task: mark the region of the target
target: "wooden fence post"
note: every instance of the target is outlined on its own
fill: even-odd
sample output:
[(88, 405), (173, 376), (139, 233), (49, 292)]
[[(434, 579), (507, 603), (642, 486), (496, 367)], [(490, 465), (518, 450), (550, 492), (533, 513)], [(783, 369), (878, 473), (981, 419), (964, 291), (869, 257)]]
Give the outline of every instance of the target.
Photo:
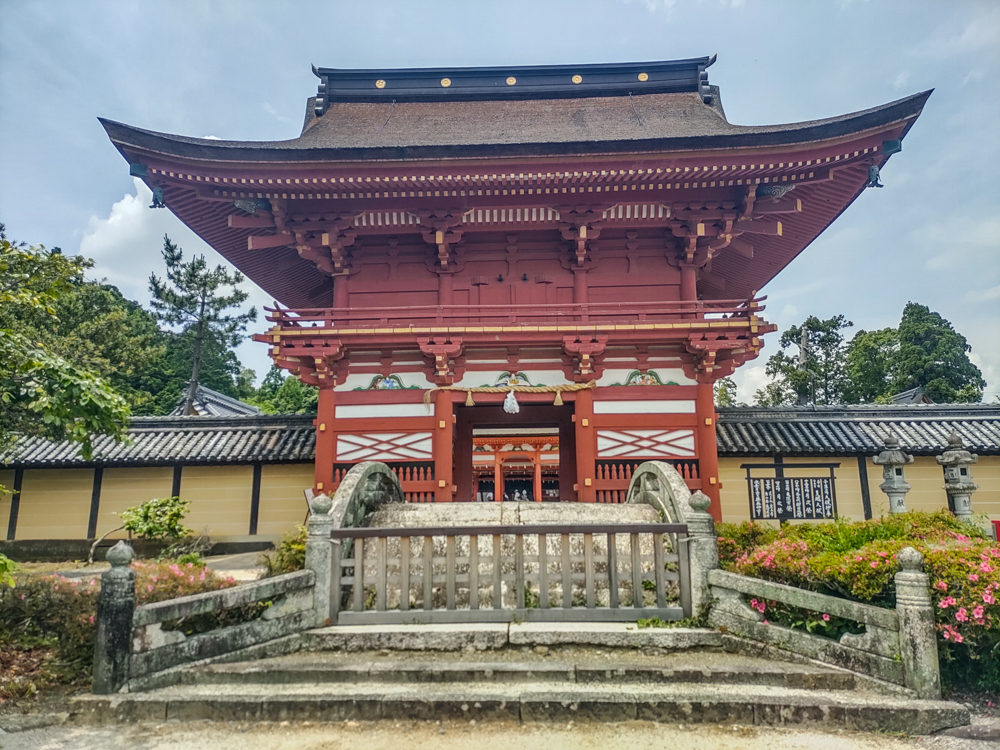
[(129, 661), (132, 645), (132, 623), (135, 606), (135, 572), (130, 566), (134, 550), (124, 542), (120, 541), (107, 552), (106, 558), (112, 567), (102, 575), (96, 620), (96, 631), (92, 687), (93, 694), (105, 695), (117, 692), (128, 681)]

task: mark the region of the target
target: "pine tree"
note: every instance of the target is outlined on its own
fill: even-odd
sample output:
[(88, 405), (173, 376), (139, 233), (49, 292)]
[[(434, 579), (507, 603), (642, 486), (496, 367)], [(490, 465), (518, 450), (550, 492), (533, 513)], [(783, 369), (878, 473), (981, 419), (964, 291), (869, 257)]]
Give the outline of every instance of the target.
[[(236, 287), (245, 279), (238, 271), (230, 273), (222, 265), (210, 270), (203, 254), (184, 263), (182, 250), (165, 235), (162, 255), (166, 266), (166, 282), (152, 273), (150, 277), (151, 305), (159, 321), (182, 328), (182, 337), (190, 337), (193, 346), (192, 367), (183, 414), (191, 415), (200, 376), (204, 349), (209, 346), (225, 349), (236, 346), (242, 339), (248, 323), (256, 320), (256, 307), (239, 314), (227, 314), (226, 311), (239, 306), (248, 299), (248, 293)], [(225, 287), (232, 287), (232, 292), (226, 293)]]
[[(846, 370), (846, 358), (847, 348), (841, 331), (854, 325), (844, 315), (838, 315), (824, 321), (812, 315), (799, 326), (793, 326), (782, 333), (779, 342), (782, 349), (769, 358), (765, 366), (765, 373), (776, 380), (767, 387), (758, 391), (754, 400), (760, 405), (803, 404), (814, 400), (818, 404), (840, 404), (849, 386)], [(793, 344), (799, 347), (798, 356), (793, 358), (783, 351)]]

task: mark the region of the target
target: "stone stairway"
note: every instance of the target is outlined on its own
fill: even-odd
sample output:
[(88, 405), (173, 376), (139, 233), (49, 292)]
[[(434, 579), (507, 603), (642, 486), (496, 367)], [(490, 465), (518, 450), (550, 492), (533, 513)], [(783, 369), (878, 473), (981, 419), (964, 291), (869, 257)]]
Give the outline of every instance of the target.
[(715, 631), (675, 629), (637, 630), (635, 626), (535, 625), (485, 626), (398, 626), (364, 631), (329, 628), (303, 633), (294, 653), (236, 662), (193, 665), (173, 672), (170, 685), (146, 692), (76, 699), (72, 719), (81, 723), (189, 720), (284, 721), (412, 720), (543, 722), (640, 720), (686, 724), (705, 723), (775, 725), (821, 724), (836, 728), (926, 734), (969, 722), (968, 710), (952, 702), (911, 700), (904, 690), (882, 686), (842, 670), (741, 653)]

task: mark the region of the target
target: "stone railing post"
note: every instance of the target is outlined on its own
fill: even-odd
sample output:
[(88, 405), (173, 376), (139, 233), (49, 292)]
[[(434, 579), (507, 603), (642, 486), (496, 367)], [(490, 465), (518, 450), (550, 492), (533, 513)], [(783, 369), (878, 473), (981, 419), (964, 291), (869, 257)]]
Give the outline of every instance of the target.
[(305, 567), (315, 573), (315, 580), (313, 597), (316, 626), (330, 625), (332, 601), (331, 597), (334, 581), (334, 574), (341, 571), (333, 571), (333, 547), (331, 543), (330, 533), (333, 528), (334, 522), (330, 512), (333, 506), (333, 500), (325, 494), (319, 494), (309, 499), (311, 513), (308, 520), (305, 561)]
[(135, 606), (135, 571), (129, 566), (133, 556), (132, 547), (120, 541), (107, 552), (106, 559), (113, 567), (102, 575), (97, 609), (95, 646), (92, 685), (92, 693), (103, 695), (116, 693), (128, 681), (129, 661), (132, 645), (132, 623)]
[(707, 512), (712, 500), (701, 491), (697, 491), (689, 498), (689, 504), (693, 512), (684, 520), (688, 526), (692, 613), (696, 617), (705, 614), (712, 601), (712, 597), (708, 579), (709, 571), (719, 568), (718, 546), (713, 517)]
[(902, 569), (895, 577), (897, 608), (899, 623), (899, 648), (905, 675), (906, 685), (917, 693), (918, 697), (924, 699), (940, 699), (941, 693), (935, 614), (930, 592), (929, 578), (923, 571), (923, 554), (911, 547), (906, 547), (897, 554), (897, 559)]

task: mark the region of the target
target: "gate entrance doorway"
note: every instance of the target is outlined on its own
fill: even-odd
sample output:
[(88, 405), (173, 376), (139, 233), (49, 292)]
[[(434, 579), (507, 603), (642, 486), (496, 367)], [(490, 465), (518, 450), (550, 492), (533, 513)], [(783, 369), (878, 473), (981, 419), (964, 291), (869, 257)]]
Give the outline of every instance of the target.
[(575, 501), (576, 463), (575, 434), (573, 419), (574, 407), (572, 402), (561, 406), (522, 403), (518, 414), (509, 414), (500, 406), (455, 406), (456, 423), (453, 456), (457, 501)]

